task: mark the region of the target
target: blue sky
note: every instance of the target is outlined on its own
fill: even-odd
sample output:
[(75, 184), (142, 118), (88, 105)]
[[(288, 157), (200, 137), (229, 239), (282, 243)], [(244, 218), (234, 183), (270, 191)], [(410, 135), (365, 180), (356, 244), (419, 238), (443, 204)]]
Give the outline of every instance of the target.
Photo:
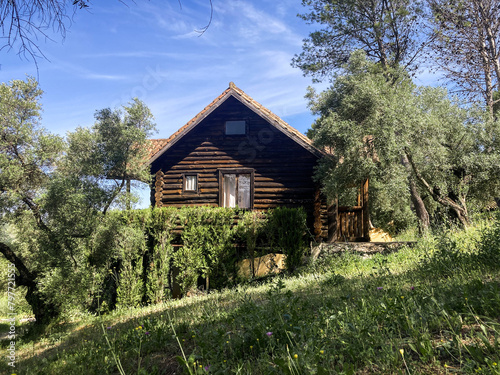
[(58, 35), (54, 35), (55, 42), (41, 40), (39, 44), (49, 61), (39, 59), (39, 72), (31, 61), (20, 60), (14, 50), (0, 52), (0, 79), (4, 82), (14, 79), (24, 79), (26, 74), (38, 77), (43, 91), (43, 125), (51, 131), (62, 135), (78, 126), (92, 125), (94, 112), (98, 109), (123, 105), (136, 95), (152, 109), (158, 128), (158, 137), (167, 137), (190, 119), (227, 88), (230, 81), (302, 132), (306, 131), (313, 121), (304, 98), (310, 78), (303, 77), (301, 71), (290, 66), (292, 56), (301, 51), (302, 41), (312, 29), (295, 15), (305, 10), (299, 0), (253, 1), (213, 0), (214, 11), (212, 23), (203, 36), (195, 31), (206, 25), (210, 17), (210, 4), (208, 0), (181, 0), (182, 8), (176, 0), (166, 2), (139, 0), (125, 4), (111, 0), (93, 5), (91, 9), (76, 11), (63, 42)]
[[(43, 126), (52, 132), (63, 135), (79, 126), (93, 125), (95, 111), (107, 107), (115, 108), (125, 104), (133, 97), (138, 97), (146, 103), (154, 114), (158, 130), (156, 138), (166, 138), (187, 122), (229, 86), (230, 81), (300, 131), (305, 132), (314, 120), (308, 109), (304, 95), (312, 80), (290, 65), (292, 57), (301, 52), (302, 40), (314, 29), (295, 15), (305, 12), (300, 0), (213, 0), (213, 17), (211, 25), (203, 35), (196, 32), (207, 24), (210, 18), (210, 0), (181, 0), (181, 7), (177, 0), (164, 1), (150, 0), (125, 1), (126, 5), (117, 0), (109, 0), (104, 2), (97, 2), (88, 10), (78, 10), (71, 20), (64, 41), (58, 34), (53, 34), (54, 41), (39, 40), (39, 44), (48, 60), (38, 59), (38, 73), (34, 63), (18, 57), (15, 50), (0, 50), (0, 80), (5, 82), (15, 79), (25, 79), (26, 75), (37, 77), (43, 91)], [(326, 88), (324, 83), (318, 89)]]

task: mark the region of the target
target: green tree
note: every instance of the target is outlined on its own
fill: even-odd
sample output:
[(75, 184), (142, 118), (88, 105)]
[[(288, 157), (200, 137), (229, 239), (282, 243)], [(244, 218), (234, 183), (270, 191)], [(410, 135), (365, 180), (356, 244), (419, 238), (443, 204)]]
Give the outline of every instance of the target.
[[(326, 26), (322, 29), (311, 33), (309, 38), (305, 40), (302, 53), (293, 59), (292, 65), (301, 68), (304, 73), (311, 75), (316, 79), (326, 76), (335, 79), (335, 73), (339, 72), (354, 51), (361, 49), (369, 59), (380, 64), (383, 71), (387, 72), (392, 69), (399, 69), (403, 67), (410, 71), (418, 68), (418, 64), (422, 57), (422, 52), (429, 41), (422, 32), (425, 6), (422, 1), (394, 0), (365, 0), (361, 1), (343, 0), (338, 1), (314, 0), (304, 0), (303, 5), (311, 8), (311, 12), (301, 16), (304, 20)], [(423, 228), (427, 228), (429, 224), (429, 215), (410, 170), (409, 164), (404, 158), (400, 161), (407, 171), (407, 182), (413, 205)], [(372, 182), (371, 189), (376, 187)]]
[(434, 206), (453, 212), (463, 225), (469, 224), (468, 202), (470, 198), (496, 194), (499, 188), (496, 177), (500, 171), (500, 161), (498, 140), (499, 130), (498, 123), (493, 123), (484, 118), (484, 112), (467, 109), (448, 99), (446, 90), (434, 88), (417, 88), (403, 70), (386, 70), (367, 60), (363, 53), (356, 52), (345, 67), (345, 74), (339, 75), (330, 89), (318, 95), (310, 94), (312, 108), (319, 116), (310, 133), (318, 146), (329, 148), (335, 156), (324, 161), (318, 174), (330, 196), (340, 195), (356, 181), (369, 177), (371, 184), (371, 199), (373, 206), (389, 209), (390, 215), (385, 214), (384, 220), (408, 220), (407, 208), (409, 204), (408, 175), (416, 181), (419, 189), (431, 200), (425, 201), (428, 208)]
[(128, 195), (125, 188), (127, 179), (134, 178), (148, 181), (148, 173), (144, 162), (146, 153), (146, 139), (154, 128), (151, 114), (141, 101), (135, 100), (123, 112), (106, 109), (96, 113), (96, 124), (90, 129), (80, 128), (68, 135), (66, 141), (45, 131), (40, 125), (40, 97), (42, 93), (34, 79), (15, 81), (0, 86), (1, 137), (0, 142), (0, 209), (4, 220), (15, 224), (17, 231), (15, 244), (0, 243), (0, 252), (10, 261), (16, 264), (18, 275), (17, 283), (28, 288), (27, 298), (39, 323), (44, 323), (58, 314), (61, 304), (88, 294), (87, 286), (97, 284), (96, 270), (102, 270), (105, 264), (98, 264), (97, 259), (103, 259), (97, 253), (102, 250), (91, 246), (92, 238), (110, 207), (120, 204)]
[(292, 65), (299, 68), (306, 74), (316, 78), (331, 77), (332, 72), (340, 69), (347, 61), (353, 51), (360, 49), (364, 50), (368, 58), (381, 64), (383, 68), (396, 67), (401, 65), (410, 70), (417, 67), (421, 52), (426, 43), (421, 32), (422, 17), (424, 8), (421, 1), (397, 0), (303, 0), (302, 5), (309, 8), (310, 12), (299, 16), (310, 24), (320, 24), (323, 28), (310, 34), (304, 41), (302, 53), (293, 59)]

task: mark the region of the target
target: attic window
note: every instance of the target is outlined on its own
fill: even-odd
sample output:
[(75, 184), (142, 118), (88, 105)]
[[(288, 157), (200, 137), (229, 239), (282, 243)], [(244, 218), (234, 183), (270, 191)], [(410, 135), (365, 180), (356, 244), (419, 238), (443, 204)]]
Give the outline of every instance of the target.
[(226, 121), (225, 126), (225, 134), (228, 135), (242, 135), (246, 134), (246, 122), (244, 121)]

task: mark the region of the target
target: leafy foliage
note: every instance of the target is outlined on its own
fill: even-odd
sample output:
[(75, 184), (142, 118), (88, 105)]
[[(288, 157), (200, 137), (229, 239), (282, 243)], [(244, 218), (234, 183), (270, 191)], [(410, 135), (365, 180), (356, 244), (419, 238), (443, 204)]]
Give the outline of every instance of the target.
[[(89, 304), (101, 279), (103, 266), (108, 262), (100, 264), (93, 263), (98, 257), (92, 245), (101, 223), (110, 207), (119, 206), (120, 200), (131, 201), (125, 189), (126, 181), (132, 178), (147, 180), (148, 172), (144, 163), (145, 143), (154, 128), (151, 113), (144, 104), (136, 99), (124, 108), (125, 114), (120, 111), (103, 110), (97, 112), (95, 125), (90, 129), (78, 128), (75, 132), (67, 134), (67, 140), (49, 133), (40, 127), (40, 98), (42, 93), (35, 80), (29, 79), (0, 85), (0, 113), (2, 118), (0, 144), (0, 211), (4, 219), (17, 227), (17, 242), (12, 244), (0, 243), (0, 249), (6, 258), (15, 264), (19, 274), (17, 283), (28, 288), (27, 296), (39, 323), (46, 322), (51, 316), (59, 313), (63, 305), (76, 301), (79, 306)], [(68, 294), (75, 298), (63, 298)]]
[(318, 95), (310, 93), (311, 107), (319, 116), (309, 133), (314, 139), (317, 145), (332, 151), (334, 157), (325, 159), (320, 167), (318, 176), (330, 197), (341, 196), (353, 182), (370, 178), (372, 203), (375, 225), (383, 226), (392, 221), (402, 226), (412, 222), (410, 215), (410, 197), (407, 190), (409, 176), (417, 181), (421, 193), (428, 197), (425, 203), (427, 210), (436, 212), (438, 206), (442, 210), (452, 212), (464, 225), (468, 224), (467, 200), (498, 194), (498, 183), (494, 176), (500, 172), (498, 145), (499, 124), (490, 121), (481, 111), (474, 108), (465, 108), (458, 103), (448, 99), (444, 89), (426, 87), (416, 88), (403, 70), (382, 70), (379, 65), (368, 61), (362, 52), (356, 52), (344, 67), (345, 73), (338, 76), (330, 89)]
[(295, 209), (284, 207), (277, 207), (268, 213), (268, 226), (266, 231), (269, 243), (272, 247), (286, 255), (285, 262), (287, 270), (293, 272), (296, 268), (302, 264), (305, 247), (305, 236), (307, 232), (306, 215), (303, 208)]
[[(479, 261), (471, 256), (482, 252), (481, 244), (494, 241), (499, 226), (495, 217), (486, 217), (467, 229), (429, 233), (412, 247), (403, 247), (398, 252), (368, 256), (349, 251), (340, 254), (326, 255), (298, 275), (288, 276), (281, 275), (262, 283), (255, 283), (198, 297), (132, 310), (114, 312), (108, 315), (88, 318), (77, 323), (55, 325), (35, 336), (24, 336), (16, 349), (20, 355), (19, 367), (33, 374), (58, 373), (117, 373), (117, 364), (126, 373), (220, 373), (261, 374), (400, 373), (407, 367), (411, 373), (499, 374), (500, 327), (497, 320), (500, 307), (499, 265), (497, 256)], [(452, 246), (458, 253), (467, 254), (460, 265), (462, 272), (450, 272), (443, 266), (430, 269), (425, 265), (427, 257), (437, 260)], [(183, 359), (178, 365), (173, 359), (177, 356)], [(7, 364), (2, 362), (0, 370), (7, 370)], [(39, 350), (52, 344), (52, 350)], [(372, 272), (383, 267), (386, 272)], [(438, 241), (442, 237), (447, 237), (448, 241)]]
[(384, 68), (404, 66), (411, 70), (418, 66), (418, 59), (425, 42), (421, 34), (421, 21), (425, 5), (420, 1), (396, 0), (385, 1), (379, 0), (369, 2), (365, 1), (343, 0), (330, 1), (322, 0), (303, 0), (302, 5), (310, 9), (310, 12), (299, 16), (310, 24), (320, 24), (323, 28), (310, 34), (308, 38), (304, 40), (303, 52), (293, 59), (293, 65), (300, 68), (304, 73), (311, 75), (315, 78), (332, 77), (332, 73), (342, 68), (349, 58), (352, 52), (359, 49), (364, 50), (369, 59), (381, 64)]
[(432, 57), (435, 64), (443, 71), (446, 78), (455, 84), (462, 94), (472, 100), (481, 100), (486, 104), (492, 116), (496, 100), (493, 94), (500, 89), (500, 48), (500, 2), (496, 0), (480, 0), (464, 2), (453, 2), (438, 0), (430, 0), (429, 4), (433, 16), (431, 20), (435, 35), (431, 45), (434, 53)]

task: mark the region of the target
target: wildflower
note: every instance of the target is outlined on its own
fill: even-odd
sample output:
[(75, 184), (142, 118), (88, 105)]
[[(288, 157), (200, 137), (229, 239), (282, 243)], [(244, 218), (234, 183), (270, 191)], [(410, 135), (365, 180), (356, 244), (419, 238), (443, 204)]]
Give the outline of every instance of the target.
[(450, 367), (445, 363), (444, 366), (446, 368)]
[(147, 331), (146, 330), (145, 335), (149, 335), (150, 333), (151, 332)]
[(227, 344), (229, 344), (229, 341), (226, 341)]
[(253, 349), (253, 346), (251, 344), (250, 349)]
[(384, 288), (382, 287), (377, 287), (377, 290), (382, 290)]
[(109, 326), (107, 327), (105, 328), (109, 330), (113, 327)]
[(320, 354), (323, 355), (324, 354), (324, 350), (320, 350)]
[(404, 297), (405, 296), (401, 296), (402, 300)]
[(403, 357), (404, 355), (404, 349), (400, 349), (400, 352)]
[(265, 334), (269, 337), (271, 337), (273, 333), (274, 332), (270, 332), (270, 331)]
[(205, 372), (206, 371), (210, 371), (209, 370), (211, 366), (212, 365), (208, 365), (204, 367)]
[(195, 335), (192, 335), (192, 338), (195, 338)]
[(296, 354), (294, 354), (294, 359), (297, 359), (298, 357), (298, 355)]
[(410, 289), (413, 291), (415, 289), (414, 285), (413, 287), (412, 285)]

